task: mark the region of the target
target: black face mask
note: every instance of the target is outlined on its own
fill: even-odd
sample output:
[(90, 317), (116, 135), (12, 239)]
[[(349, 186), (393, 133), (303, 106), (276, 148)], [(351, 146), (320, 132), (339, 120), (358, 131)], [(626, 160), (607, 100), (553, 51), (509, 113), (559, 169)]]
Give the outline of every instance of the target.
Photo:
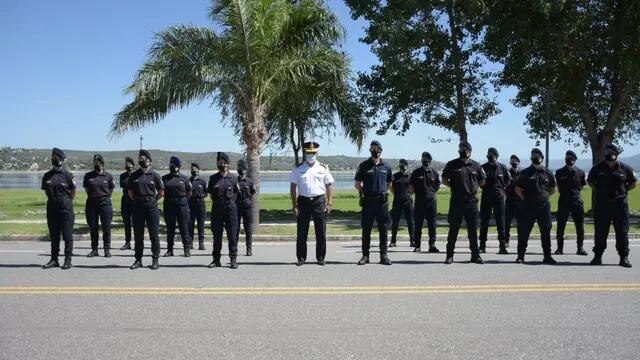
[(228, 165), (226, 164), (218, 164), (217, 166), (218, 170), (223, 171), (225, 171), (228, 167)]
[(573, 166), (575, 164), (575, 160), (574, 160), (570, 158), (569, 159), (565, 159), (565, 164), (568, 166)]
[(51, 160), (52, 165), (56, 167), (61, 167), (63, 163), (62, 160), (58, 159), (59, 158), (55, 158)]
[(519, 163), (515, 162), (511, 162), (510, 164), (513, 169), (518, 168)]
[(238, 174), (242, 176), (244, 176), (246, 174), (246, 170), (244, 169), (238, 169)]
[(607, 161), (616, 161), (617, 159), (617, 155), (615, 154), (609, 153), (611, 154), (607, 154), (605, 158), (606, 158)]
[(492, 163), (496, 161), (497, 160), (495, 156), (491, 155), (487, 155), (487, 157), (488, 161)]
[(128, 171), (132, 171), (134, 166), (132, 165), (134, 164), (131, 164), (127, 163), (125, 167), (125, 170)]
[(430, 165), (431, 161), (429, 160), (422, 160), (421, 162), (423, 167), (428, 168)]
[(542, 162), (542, 158), (538, 156), (536, 156), (531, 158), (532, 162), (536, 165), (540, 165)]
[(406, 171), (408, 167), (406, 166), (408, 165), (400, 165), (399, 167), (401, 171)]
[(177, 173), (179, 171), (179, 167), (178, 167), (174, 165), (170, 165), (170, 167), (169, 167), (171, 172), (173, 173)]
[(381, 151), (377, 151), (373, 150), (371, 151), (370, 152), (370, 153), (372, 157), (372, 158), (376, 158), (376, 159), (380, 157), (381, 153)]
[(469, 152), (465, 150), (462, 150), (458, 152), (460, 157), (460, 158), (464, 159), (468, 159), (470, 157), (470, 153)]
[(147, 168), (149, 166), (149, 162), (146, 160), (140, 160), (138, 163), (140, 167), (145, 168)]
[(101, 164), (94, 164), (94, 170), (97, 171), (102, 171), (103, 167)]

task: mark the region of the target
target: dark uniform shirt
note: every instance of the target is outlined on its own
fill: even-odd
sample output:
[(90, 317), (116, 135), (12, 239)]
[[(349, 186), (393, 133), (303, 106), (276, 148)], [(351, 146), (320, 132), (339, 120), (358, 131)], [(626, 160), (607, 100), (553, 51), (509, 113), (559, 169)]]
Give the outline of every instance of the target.
[(486, 176), (482, 167), (478, 162), (470, 159), (466, 162), (459, 158), (457, 158), (448, 162), (443, 171), (442, 177), (448, 180), (452, 191), (452, 198), (461, 199), (466, 199), (475, 198), (480, 182), (486, 179)]
[(520, 168), (516, 169), (512, 167), (509, 167), (509, 173), (511, 181), (510, 182), (506, 189), (506, 192), (509, 197), (518, 197), (515, 193), (515, 187), (518, 179), (520, 175)]
[(394, 200), (407, 200), (411, 199), (411, 195), (409, 187), (409, 183), (410, 175), (407, 171), (407, 173), (398, 172), (393, 174), (393, 178), (392, 183), (394, 195)]
[(230, 173), (224, 176), (219, 172), (210, 177), (207, 189), (207, 192), (212, 196), (214, 203), (224, 203), (235, 202), (238, 190), (238, 179), (237, 175)]
[(175, 174), (170, 173), (163, 176), (162, 179), (165, 189), (165, 197), (170, 199), (186, 197), (188, 192), (189, 194), (192, 190), (192, 186), (189, 180), (186, 176), (179, 173)]
[(191, 199), (203, 199), (207, 194), (207, 185), (205, 181), (199, 177), (197, 178), (190, 178), (190, 181), (192, 189), (192, 194)]
[(134, 199), (140, 199), (154, 197), (158, 194), (159, 191), (164, 190), (164, 185), (161, 177), (155, 170), (149, 170), (146, 174), (141, 168), (131, 174), (127, 187), (127, 189), (133, 191)]
[(559, 192), (561, 198), (572, 199), (579, 199), (581, 190), (586, 184), (585, 175), (584, 171), (576, 167), (572, 168), (565, 166), (556, 171), (555, 176)]
[(524, 192), (524, 201), (531, 206), (540, 206), (546, 204), (550, 196), (551, 188), (555, 187), (556, 184), (554, 176), (549, 169), (543, 167), (537, 168), (532, 165), (526, 169), (522, 170), (515, 186), (522, 188)]
[(83, 181), (83, 186), (86, 190), (89, 198), (110, 197), (112, 192), (115, 187), (115, 183), (113, 177), (109, 172), (103, 171), (102, 174), (94, 170), (85, 174)]
[(61, 169), (53, 169), (45, 173), (42, 182), (41, 189), (45, 191), (49, 199), (57, 199), (66, 197), (71, 198), (71, 192), (76, 189), (76, 187), (73, 174), (65, 168)]
[(483, 163), (482, 167), (486, 175), (486, 181), (484, 186), (483, 191), (503, 194), (511, 182), (511, 177), (509, 171), (505, 165), (499, 162), (492, 163), (488, 162), (484, 164)]
[(620, 162), (616, 163), (614, 167), (609, 167), (605, 161), (603, 161), (593, 167), (590, 171), (588, 177), (588, 183), (595, 185), (596, 195), (596, 199), (619, 199), (627, 197), (628, 187), (637, 182), (637, 179), (632, 168), (625, 164)]
[(362, 191), (365, 196), (373, 196), (386, 194), (388, 191), (387, 183), (392, 182), (392, 170), (382, 159), (376, 165), (371, 158), (370, 158), (360, 164), (354, 179), (363, 182)]
[(252, 204), (252, 198), (256, 191), (255, 187), (252, 181), (249, 178), (245, 177), (242, 179), (238, 178), (238, 185), (239, 191), (237, 199), (237, 202), (245, 207), (250, 207)]
[(432, 201), (441, 184), (439, 173), (430, 167), (426, 169), (422, 166), (412, 172), (409, 182), (413, 187), (416, 195), (416, 202), (421, 201)]
[(119, 182), (120, 186), (123, 191), (124, 195), (126, 195), (128, 190), (128, 185), (129, 179), (131, 175), (133, 172), (130, 173), (126, 171), (122, 173), (121, 172), (119, 179), (120, 179)]

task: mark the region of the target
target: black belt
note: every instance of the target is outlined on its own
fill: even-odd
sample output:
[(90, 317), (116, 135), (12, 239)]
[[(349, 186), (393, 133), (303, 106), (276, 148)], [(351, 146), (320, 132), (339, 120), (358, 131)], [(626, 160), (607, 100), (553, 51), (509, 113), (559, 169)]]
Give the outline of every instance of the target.
[(325, 195), (323, 194), (321, 195), (320, 195), (312, 197), (308, 197), (300, 195), (299, 196), (298, 198), (302, 200), (311, 202), (320, 199), (324, 199)]
[(151, 196), (137, 196), (136, 195), (135, 200), (140, 202), (153, 201), (157, 201), (157, 199), (155, 195)]

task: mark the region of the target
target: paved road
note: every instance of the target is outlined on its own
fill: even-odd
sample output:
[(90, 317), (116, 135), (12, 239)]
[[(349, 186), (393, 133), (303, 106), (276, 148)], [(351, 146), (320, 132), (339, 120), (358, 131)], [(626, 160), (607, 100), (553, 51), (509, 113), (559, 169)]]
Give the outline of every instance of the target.
[[(115, 250), (112, 259), (75, 257), (72, 271), (40, 270), (40, 265), (48, 260), (46, 242), (0, 242), (0, 359), (72, 358), (76, 359), (119, 358), (324, 359), (419, 359), (436, 358), (459, 359), (587, 359), (600, 358), (637, 359), (640, 347), (640, 241), (632, 241), (632, 269), (618, 268), (613, 243), (605, 254), (605, 265), (598, 268), (584, 265), (591, 257), (562, 255), (557, 266), (541, 265), (539, 242), (533, 242), (526, 266), (512, 263), (516, 256), (495, 255), (496, 242), (485, 257), (486, 265), (469, 264), (463, 240), (454, 265), (443, 265), (444, 254), (413, 254), (407, 246), (395, 248), (390, 255), (395, 265), (388, 267), (376, 264), (355, 266), (360, 255), (358, 243), (331, 243), (328, 252), (329, 265), (322, 267), (312, 264), (294, 267), (295, 251), (293, 243), (255, 244), (254, 257), (241, 257), (239, 270), (205, 268), (211, 259), (207, 251), (195, 251), (191, 258), (161, 259), (161, 270), (128, 270), (133, 253)], [(88, 253), (88, 242), (77, 243), (77, 254)]]

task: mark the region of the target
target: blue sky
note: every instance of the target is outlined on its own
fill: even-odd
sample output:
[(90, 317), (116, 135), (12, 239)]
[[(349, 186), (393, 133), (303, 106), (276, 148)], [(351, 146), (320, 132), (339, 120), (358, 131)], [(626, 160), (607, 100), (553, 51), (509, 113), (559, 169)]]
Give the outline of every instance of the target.
[[(184, 23), (212, 26), (206, 15), (209, 0), (174, 1), (170, 0), (114, 0), (106, 1), (62, 0), (58, 1), (4, 0), (0, 3), (0, 42), (2, 49), (0, 60), (0, 122), (0, 145), (13, 147), (48, 148), (55, 146), (67, 149), (90, 150), (137, 149), (141, 133), (146, 148), (200, 152), (224, 150), (238, 152), (243, 151), (231, 129), (222, 126), (219, 110), (208, 103), (197, 104), (171, 114), (161, 123), (126, 135), (114, 141), (107, 136), (113, 115), (130, 99), (121, 92), (144, 61), (154, 33), (173, 25)], [(476, 158), (482, 158), (488, 146), (496, 146), (503, 157), (513, 152), (526, 157), (535, 140), (529, 138), (523, 125), (526, 109), (514, 107), (508, 100), (516, 93), (513, 89), (505, 89), (497, 97), (502, 113), (491, 120), (488, 126), (470, 128), (470, 138)], [(408, 134), (402, 137), (394, 134), (377, 137), (372, 130), (366, 143), (376, 138), (383, 142), (385, 157), (418, 158), (421, 151), (430, 150), (436, 159), (445, 160), (456, 155), (455, 136), (443, 130), (422, 124), (414, 124)], [(344, 48), (352, 58), (354, 72), (365, 71), (376, 61), (368, 46), (357, 41), (363, 34), (364, 22), (352, 20), (342, 0), (328, 0), (329, 6), (337, 13), (348, 35)], [(339, 133), (331, 139), (320, 139), (322, 154), (363, 155)], [(568, 146), (562, 142), (552, 142), (550, 158), (562, 158)], [(452, 143), (430, 144), (427, 137), (455, 139)], [(640, 152), (640, 145), (625, 146), (626, 156)]]

